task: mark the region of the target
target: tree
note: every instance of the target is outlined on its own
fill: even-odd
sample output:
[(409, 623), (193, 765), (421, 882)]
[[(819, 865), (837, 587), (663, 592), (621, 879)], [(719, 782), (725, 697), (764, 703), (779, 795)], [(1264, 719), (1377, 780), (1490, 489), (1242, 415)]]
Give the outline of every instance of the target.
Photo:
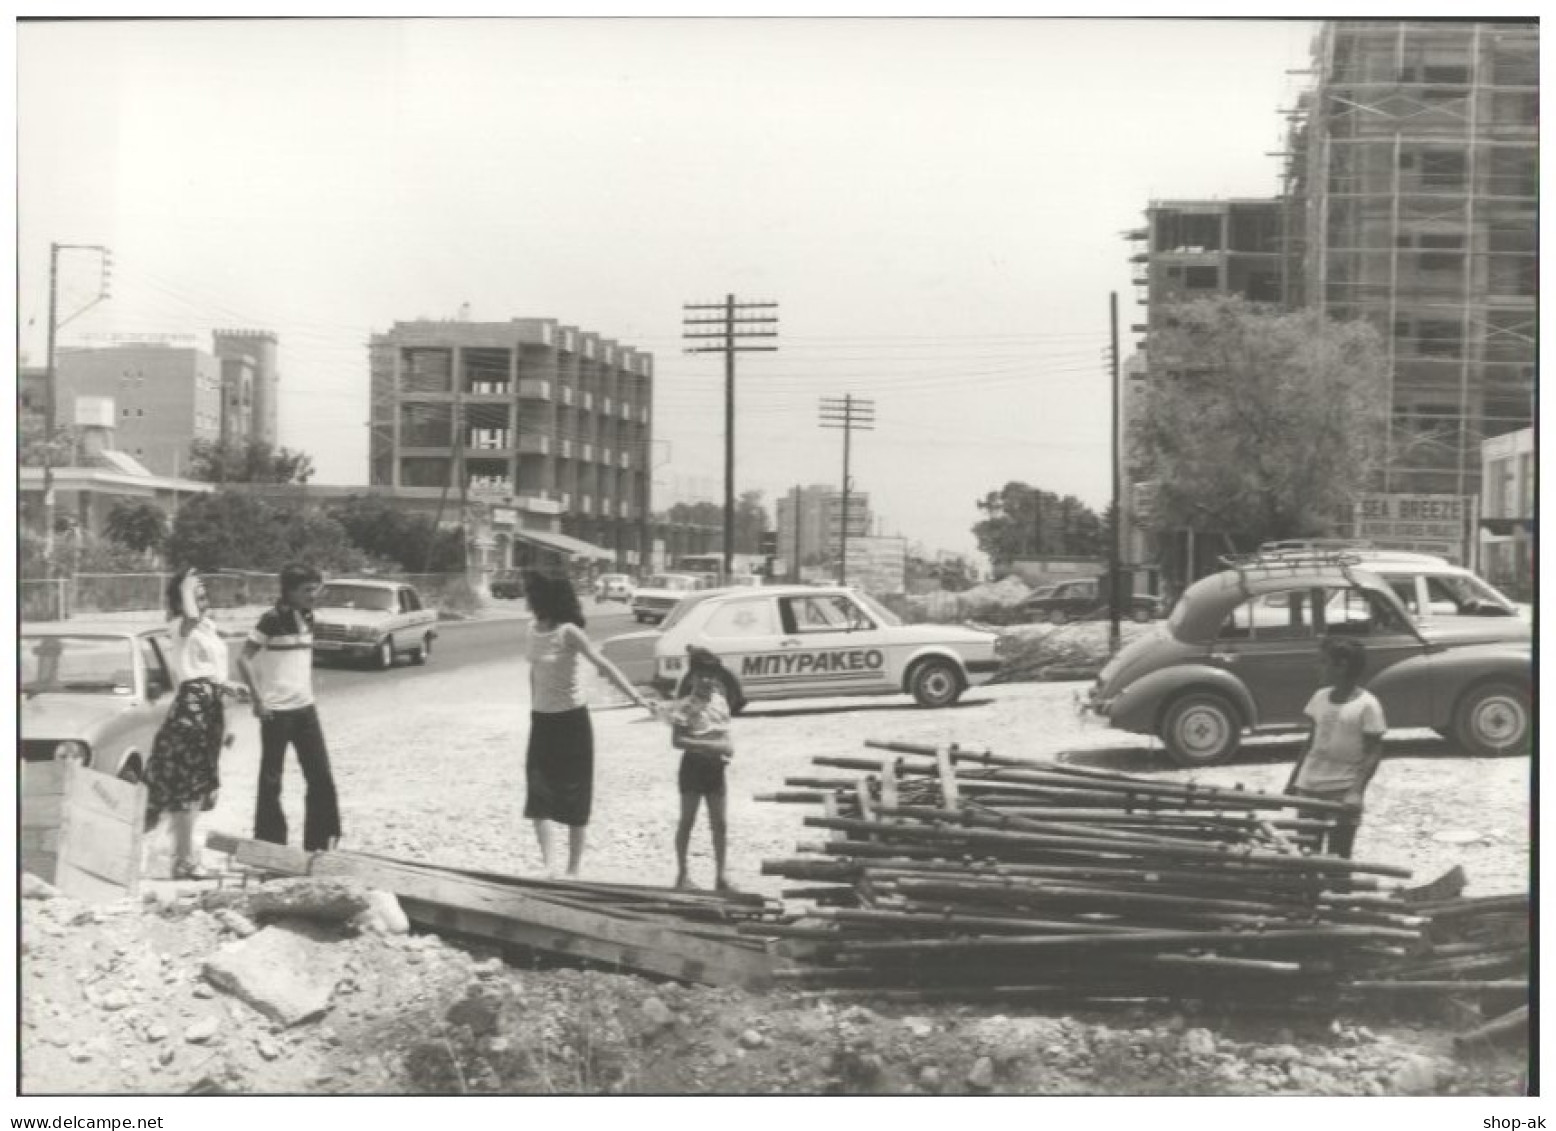
[(104, 531), (110, 540), (143, 554), (160, 551), (168, 532), (167, 517), (161, 508), (152, 503), (122, 500), (114, 504), (106, 519)]
[[(733, 552), (753, 554), (760, 552), (760, 535), (769, 528), (768, 516), (761, 490), (741, 492), (736, 501)], [(676, 503), (667, 510), (666, 517), (672, 522), (715, 527), (722, 532), (724, 519), (724, 510), (721, 504), (703, 501), (694, 503)]]
[(306, 453), (251, 439), (232, 442), (196, 439), (191, 445), (189, 466), (186, 472), (189, 478), (218, 483), (306, 483), (314, 472), (311, 456)]
[(167, 540), (167, 555), (174, 569), (189, 566), (205, 570), (232, 569), (272, 571), (291, 561), (302, 561), (331, 572), (357, 571), (369, 564), (367, 556), (352, 543), (344, 527), (327, 514), (272, 506), (253, 496), (237, 491), (218, 491), (192, 499), (180, 509)]
[(1157, 532), (1191, 529), (1221, 532), (1245, 550), (1269, 540), (1328, 534), (1354, 494), (1363, 487), (1381, 461), (1387, 432), (1386, 358), (1377, 332), (1364, 322), (1336, 323), (1317, 311), (1284, 313), (1230, 297), (1195, 301), (1176, 307), (1171, 325), (1152, 335), (1147, 347), (1151, 370), (1131, 424), (1130, 447), (1136, 474), (1153, 485), (1150, 523)]
[(1107, 529), (1101, 518), (1080, 499), (1038, 489), (1023, 482), (1012, 481), (977, 502), (978, 509), (987, 515), (972, 527), (981, 551), (1000, 569), (1006, 569), (1014, 560), (1053, 557), (1101, 558), (1107, 553)]
[(71, 466), (75, 461), (79, 436), (76, 429), (69, 427), (56, 428), (52, 441), (46, 438), (46, 432), (41, 416), (29, 415), (18, 418), (17, 439), (17, 461), (20, 466), (32, 467), (44, 466), (46, 453), (53, 467)]
[(465, 568), (465, 532), (462, 526), (438, 529), (428, 516), (406, 513), (389, 500), (376, 495), (352, 495), (329, 513), (345, 530), (352, 543), (367, 555), (393, 563), (404, 572), (458, 572)]

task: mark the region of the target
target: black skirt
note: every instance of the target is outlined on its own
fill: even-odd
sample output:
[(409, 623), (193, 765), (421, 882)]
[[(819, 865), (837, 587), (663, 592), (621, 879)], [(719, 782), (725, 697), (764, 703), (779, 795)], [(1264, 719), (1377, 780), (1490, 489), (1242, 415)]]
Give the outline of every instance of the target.
[(531, 727), (526, 756), (527, 795), (524, 816), (531, 819), (544, 819), (576, 827), (588, 825), (592, 808), (593, 748), (592, 724), (586, 706), (563, 712), (531, 712)]

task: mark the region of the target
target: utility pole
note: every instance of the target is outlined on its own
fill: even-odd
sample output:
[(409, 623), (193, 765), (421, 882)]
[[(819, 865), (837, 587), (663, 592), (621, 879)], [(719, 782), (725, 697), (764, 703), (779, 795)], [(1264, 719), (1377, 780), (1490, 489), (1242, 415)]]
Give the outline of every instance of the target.
[[(53, 467), (53, 444), (56, 432), (57, 392), (56, 344), (58, 330), (96, 305), (110, 297), (111, 255), (105, 246), (50, 243), (50, 258), (45, 390), (42, 493), (43, 497), (43, 543), (46, 571), (49, 577), (54, 576), (54, 532), (56, 513)], [(100, 256), (100, 283), (98, 296), (61, 321), (58, 317), (58, 273), (60, 252), (70, 250), (96, 251)]]
[(737, 311), (776, 309), (778, 303), (768, 302), (739, 303), (732, 293), (721, 304), (683, 304), (683, 310), (691, 312), (720, 311), (721, 317), (683, 317), (683, 325), (687, 327), (719, 326), (723, 329), (710, 331), (694, 330), (682, 331), (686, 340), (718, 339), (721, 344), (687, 346), (685, 353), (721, 352), (725, 357), (725, 483), (723, 569), (725, 581), (732, 573), (735, 504), (734, 473), (735, 451), (735, 356), (737, 352), (776, 351), (777, 345), (738, 344), (748, 339), (777, 337), (776, 329), (741, 329), (741, 327), (776, 325), (777, 316), (761, 315), (737, 317)]
[(1121, 497), (1120, 440), (1120, 365), (1118, 335), (1118, 292), (1111, 292), (1109, 305), (1110, 321), (1111, 435), (1112, 487), (1109, 540), (1109, 618), (1109, 654), (1117, 654), (1121, 644), (1121, 600), (1119, 590), (1121, 577), (1120, 519)]
[(851, 437), (853, 430), (870, 431), (874, 426), (874, 399), (854, 398), (850, 393), (843, 398), (820, 398), (820, 419), (822, 428), (844, 430), (842, 493), (842, 514), (839, 563), (839, 585), (846, 584), (849, 523)]

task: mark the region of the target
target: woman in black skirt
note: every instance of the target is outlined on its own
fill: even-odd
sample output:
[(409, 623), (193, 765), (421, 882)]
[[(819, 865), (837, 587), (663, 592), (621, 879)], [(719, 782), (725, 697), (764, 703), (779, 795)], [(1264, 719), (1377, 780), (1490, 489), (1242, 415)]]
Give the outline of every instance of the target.
[(164, 811), (170, 816), (174, 840), (173, 878), (190, 879), (204, 876), (194, 838), (197, 813), (213, 809), (219, 787), (219, 760), (225, 737), (224, 695), (246, 700), (247, 688), (228, 679), (228, 648), (208, 614), (209, 602), (202, 581), (194, 570), (186, 568), (168, 582), (165, 597), (173, 637), (172, 662), (177, 691), (167, 717), (156, 734), (144, 775), (148, 789), (147, 830), (154, 829)]
[(568, 877), (577, 876), (586, 842), (586, 829), (592, 810), (593, 748), (592, 728), (581, 680), (581, 661), (587, 660), (635, 704), (651, 711), (651, 707), (617, 668), (598, 652), (583, 630), (585, 622), (576, 593), (569, 579), (531, 572), (526, 575), (526, 600), (534, 619), (528, 636), (532, 714), (526, 761), (527, 796), (524, 813), (534, 824), (546, 873), (554, 874), (552, 823), (569, 827)]

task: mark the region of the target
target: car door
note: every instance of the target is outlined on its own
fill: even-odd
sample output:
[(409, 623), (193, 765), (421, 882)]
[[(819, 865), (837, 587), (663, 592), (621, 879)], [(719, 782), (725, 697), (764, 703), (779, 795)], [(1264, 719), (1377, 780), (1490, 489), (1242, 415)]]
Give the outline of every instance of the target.
[[(1326, 591), (1322, 613), (1324, 635), (1348, 637), (1360, 641), (1365, 649), (1365, 666), (1361, 682), (1365, 687), (1379, 674), (1395, 664), (1424, 652), (1426, 646), (1406, 622), (1401, 610), (1383, 598), (1382, 594), (1360, 587), (1332, 587)], [(1419, 679), (1390, 685), (1379, 695), (1389, 727), (1430, 726), (1433, 714), (1434, 678), (1428, 669), (1423, 668)]]
[(779, 598), (781, 624), (785, 632), (783, 674), (797, 694), (845, 694), (877, 691), (892, 688), (891, 667), (876, 620), (846, 593), (820, 593)]
[(1283, 725), (1301, 721), (1303, 709), (1319, 685), (1319, 622), (1315, 618), (1315, 604), (1322, 606), (1324, 591), (1295, 581), (1291, 587), (1261, 594), (1236, 605), (1222, 625), (1210, 652), (1210, 663), (1239, 679), (1253, 697), (1260, 725)]
[(785, 656), (792, 654), (797, 644), (784, 633), (775, 602), (764, 597), (723, 601), (710, 612), (696, 642), (710, 649), (739, 681), (743, 693), (749, 698), (781, 697), (792, 684), (784, 679)]
[(405, 602), (404, 606), (410, 624), (415, 627), (420, 628), (435, 622), (435, 614), (430, 610), (425, 608), (420, 598), (417, 590), (410, 586), (406, 586), (401, 590)]

